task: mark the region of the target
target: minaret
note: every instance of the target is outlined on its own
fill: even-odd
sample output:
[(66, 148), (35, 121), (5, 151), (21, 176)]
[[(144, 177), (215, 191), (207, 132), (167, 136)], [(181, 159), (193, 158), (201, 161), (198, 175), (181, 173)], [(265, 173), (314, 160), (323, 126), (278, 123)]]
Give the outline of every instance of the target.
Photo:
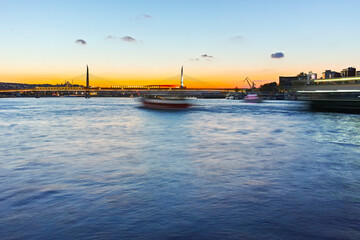
[(180, 88), (184, 88), (183, 77), (183, 65), (181, 68), (181, 83)]

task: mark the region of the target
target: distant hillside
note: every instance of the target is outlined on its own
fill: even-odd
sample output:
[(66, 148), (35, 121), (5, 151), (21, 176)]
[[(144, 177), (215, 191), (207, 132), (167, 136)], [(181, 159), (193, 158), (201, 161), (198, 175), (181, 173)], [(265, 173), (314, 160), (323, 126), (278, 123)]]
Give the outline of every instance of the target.
[(18, 83), (14, 83), (0, 82), (0, 90), (11, 89), (32, 89), (36, 87), (84, 87), (81, 85), (73, 85), (68, 82), (67, 82), (63, 84), (58, 84), (54, 85), (50, 84), (30, 84)]

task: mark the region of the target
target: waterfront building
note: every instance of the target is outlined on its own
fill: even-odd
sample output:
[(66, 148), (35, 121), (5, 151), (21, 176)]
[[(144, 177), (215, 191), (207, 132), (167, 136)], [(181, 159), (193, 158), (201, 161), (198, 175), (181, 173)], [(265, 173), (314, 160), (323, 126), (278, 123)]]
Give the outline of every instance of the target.
[(301, 81), (302, 80), (307, 80), (308, 78), (308, 74), (307, 74), (303, 72), (302, 72), (298, 74), (297, 77), (299, 79), (296, 79)]
[(316, 80), (317, 78), (317, 73), (313, 73), (311, 70), (308, 75), (308, 80)]
[(292, 81), (292, 87), (291, 85), (292, 90), (291, 90), (293, 93), (295, 88), (296, 90), (299, 86), (303, 86), (308, 85), (314, 81), (317, 77), (317, 74), (310, 71), (308, 74), (303, 72), (302, 72), (299, 74), (297, 76), (298, 79)]
[(297, 88), (300, 86), (303, 86), (311, 84), (317, 79), (317, 73), (313, 73), (312, 71), (309, 71), (309, 73), (300, 72), (297, 76), (279, 76), (279, 89), (284, 91), (287, 92), (292, 92)]
[(343, 69), (341, 72), (341, 77), (355, 77), (356, 75), (356, 68), (350, 67), (346, 69)]
[(286, 92), (291, 90), (292, 84), (292, 82), (298, 80), (298, 77), (296, 76), (279, 76), (279, 88), (284, 91)]
[(322, 78), (325, 79), (340, 78), (341, 76), (342, 75), (338, 72), (337, 72), (330, 70), (326, 70), (326, 71), (322, 73)]

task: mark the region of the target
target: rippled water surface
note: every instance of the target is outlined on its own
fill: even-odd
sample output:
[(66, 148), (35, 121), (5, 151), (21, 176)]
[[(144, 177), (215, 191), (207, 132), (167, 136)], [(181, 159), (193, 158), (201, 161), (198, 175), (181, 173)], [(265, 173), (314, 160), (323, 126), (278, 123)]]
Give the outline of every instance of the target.
[(307, 112), (303, 102), (274, 101), (257, 104), (247, 104), (239, 101), (219, 100), (194, 100), (197, 106), (189, 111), (170, 112), (141, 109), (135, 99), (103, 98), (52, 98), (22, 99), (0, 99), (0, 239), (360, 239), (360, 115)]

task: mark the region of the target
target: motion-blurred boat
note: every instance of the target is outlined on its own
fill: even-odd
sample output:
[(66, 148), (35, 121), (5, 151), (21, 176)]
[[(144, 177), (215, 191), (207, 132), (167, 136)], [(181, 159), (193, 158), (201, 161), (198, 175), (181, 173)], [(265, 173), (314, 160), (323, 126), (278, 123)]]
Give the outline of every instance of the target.
[(344, 77), (342, 78), (316, 79), (311, 83), (307, 84), (307, 85), (297, 89), (297, 94), (304, 99), (310, 101), (310, 106), (312, 110), (317, 111), (336, 112), (355, 113), (360, 114), (360, 77)]
[(262, 102), (261, 96), (260, 98), (257, 94), (253, 93), (250, 93), (246, 95), (244, 99), (245, 102), (253, 103), (257, 103)]
[(176, 96), (167, 96), (149, 95), (151, 96), (146, 96), (141, 98), (142, 106), (146, 108), (155, 109), (173, 110), (180, 109), (186, 109), (192, 106), (192, 105), (187, 98)]

